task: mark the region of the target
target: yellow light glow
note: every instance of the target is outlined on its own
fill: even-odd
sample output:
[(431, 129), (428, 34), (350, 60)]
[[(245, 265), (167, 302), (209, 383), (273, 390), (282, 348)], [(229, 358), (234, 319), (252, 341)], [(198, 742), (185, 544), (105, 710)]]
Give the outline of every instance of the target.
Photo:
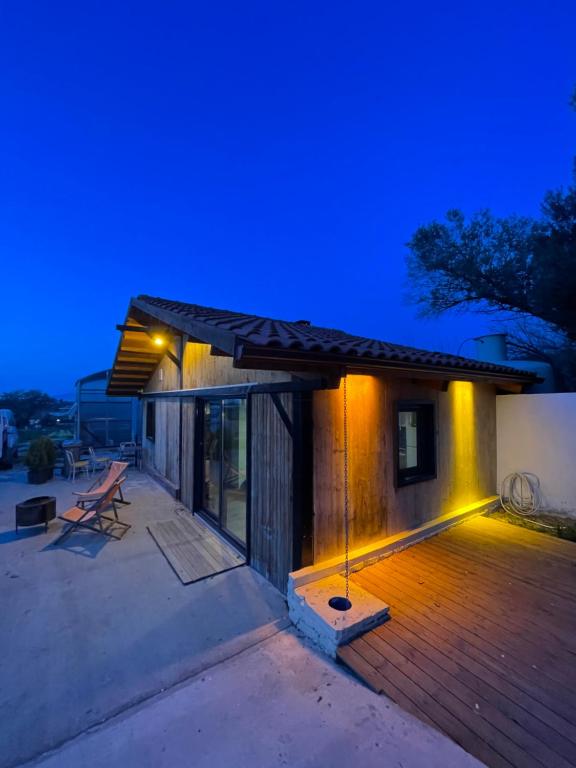
[[(387, 503), (385, 477), (389, 446), (386, 439), (388, 424), (386, 381), (375, 376), (350, 374), (347, 378), (348, 422), (348, 441), (350, 546), (360, 547), (386, 534)], [(315, 444), (315, 455), (320, 466), (314, 477), (317, 519), (332, 520), (330, 532), (317, 537), (315, 541), (315, 563), (340, 554), (344, 547), (344, 499), (343, 476), (344, 442), (343, 381), (338, 390), (316, 391), (314, 398), (314, 418), (318, 439)]]
[(448, 497), (447, 509), (456, 509), (474, 502), (480, 497), (477, 434), (476, 421), (475, 387), (472, 382), (458, 381), (451, 381), (448, 394), (452, 435), (451, 447), (452, 457), (450, 472), (450, 491)]
[(166, 341), (163, 337), (159, 335), (155, 335), (153, 338), (153, 342), (155, 346), (161, 347), (165, 345)]

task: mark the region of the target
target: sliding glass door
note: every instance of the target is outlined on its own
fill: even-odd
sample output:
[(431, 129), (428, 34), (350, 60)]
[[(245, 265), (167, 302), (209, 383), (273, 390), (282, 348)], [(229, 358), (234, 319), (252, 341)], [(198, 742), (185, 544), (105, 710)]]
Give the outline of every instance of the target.
[(200, 441), (198, 453), (201, 459), (200, 474), (200, 486), (201, 490), (200, 511), (205, 512), (218, 527), (240, 545), (246, 548), (247, 532), (246, 480), (247, 476), (247, 451), (246, 400), (243, 398), (205, 399), (199, 411), (199, 429)]

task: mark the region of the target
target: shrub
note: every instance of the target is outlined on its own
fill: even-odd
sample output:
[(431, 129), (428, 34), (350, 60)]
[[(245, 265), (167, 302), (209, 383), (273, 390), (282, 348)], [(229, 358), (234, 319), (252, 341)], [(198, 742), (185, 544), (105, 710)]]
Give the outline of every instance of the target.
[(29, 469), (39, 469), (49, 467), (53, 467), (55, 463), (56, 453), (55, 446), (52, 440), (47, 437), (43, 436), (33, 440), (30, 444), (28, 452), (25, 459), (25, 462)]

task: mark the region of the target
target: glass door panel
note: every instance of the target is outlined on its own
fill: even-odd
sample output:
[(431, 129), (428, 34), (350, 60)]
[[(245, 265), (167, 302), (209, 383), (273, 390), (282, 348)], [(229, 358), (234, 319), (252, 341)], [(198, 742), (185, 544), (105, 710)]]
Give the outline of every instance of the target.
[(223, 472), (222, 485), (221, 522), (223, 529), (245, 546), (246, 542), (246, 472), (247, 468), (246, 431), (246, 401), (242, 399), (226, 399), (222, 401), (223, 411), (223, 429), (222, 434), (223, 456), (222, 468)]
[(201, 448), (198, 454), (201, 459), (201, 488), (200, 511), (208, 514), (220, 529), (245, 549), (247, 542), (247, 414), (245, 398), (225, 398), (217, 400), (206, 400), (202, 402), (199, 414), (200, 420), (198, 426)]
[(222, 414), (221, 401), (205, 401), (203, 413), (204, 444), (203, 449), (203, 473), (202, 496), (202, 508), (219, 520), (220, 514), (222, 465), (222, 449), (221, 430)]

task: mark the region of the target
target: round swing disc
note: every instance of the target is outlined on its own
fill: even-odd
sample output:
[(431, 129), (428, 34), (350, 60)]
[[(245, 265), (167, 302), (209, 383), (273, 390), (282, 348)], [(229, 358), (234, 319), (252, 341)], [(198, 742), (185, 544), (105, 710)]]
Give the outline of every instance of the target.
[(338, 611), (345, 611), (349, 610), (352, 606), (351, 602), (348, 598), (340, 596), (336, 596), (329, 599), (328, 603), (331, 608)]

